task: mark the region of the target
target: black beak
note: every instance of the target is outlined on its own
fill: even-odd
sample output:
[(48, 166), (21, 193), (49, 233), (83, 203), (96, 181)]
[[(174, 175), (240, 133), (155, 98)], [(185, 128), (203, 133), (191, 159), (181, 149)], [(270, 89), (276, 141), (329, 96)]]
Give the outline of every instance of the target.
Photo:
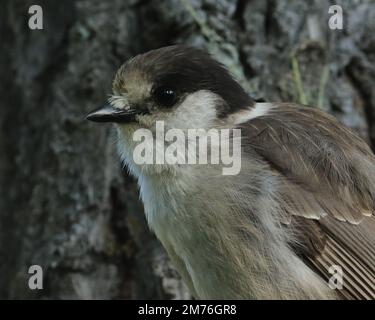
[(95, 122), (106, 122), (125, 123), (135, 121), (135, 116), (140, 113), (139, 111), (114, 108), (111, 104), (107, 103), (106, 104), (94, 110), (87, 115), (85, 119)]

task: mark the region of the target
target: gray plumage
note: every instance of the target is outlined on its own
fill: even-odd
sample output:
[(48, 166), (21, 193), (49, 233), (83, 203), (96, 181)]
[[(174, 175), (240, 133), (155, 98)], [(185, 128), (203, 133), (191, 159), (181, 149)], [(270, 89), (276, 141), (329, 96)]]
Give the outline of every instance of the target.
[[(137, 177), (148, 223), (168, 252), (177, 269), (195, 297), (203, 299), (331, 299), (342, 298), (375, 299), (375, 221), (373, 216), (375, 205), (375, 157), (365, 142), (330, 116), (316, 109), (289, 103), (255, 103), (231, 77), (223, 67), (203, 51), (183, 46), (173, 46), (152, 51), (134, 58), (121, 67), (114, 80), (114, 94), (110, 103), (118, 119), (95, 112), (88, 117), (93, 121), (117, 121), (119, 153), (132, 174)], [(139, 128), (152, 128), (157, 120), (163, 120), (168, 128), (186, 129), (191, 128), (240, 128), (242, 133), (241, 173), (233, 176), (222, 176), (222, 165), (137, 165), (131, 156), (136, 145), (131, 136)], [(332, 276), (328, 269), (333, 265), (341, 266), (344, 273), (344, 287), (340, 290), (330, 290), (327, 280)], [(173, 99), (163, 105), (159, 96), (160, 88), (172, 88)], [(132, 114), (132, 119), (124, 123), (128, 112)]]

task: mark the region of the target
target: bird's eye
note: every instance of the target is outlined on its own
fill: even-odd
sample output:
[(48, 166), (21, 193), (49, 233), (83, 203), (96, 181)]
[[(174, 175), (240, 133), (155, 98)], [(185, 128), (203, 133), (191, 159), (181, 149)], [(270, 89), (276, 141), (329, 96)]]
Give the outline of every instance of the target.
[(163, 86), (156, 89), (154, 93), (155, 99), (159, 106), (170, 107), (174, 105), (176, 101), (177, 97), (176, 91), (172, 88)]

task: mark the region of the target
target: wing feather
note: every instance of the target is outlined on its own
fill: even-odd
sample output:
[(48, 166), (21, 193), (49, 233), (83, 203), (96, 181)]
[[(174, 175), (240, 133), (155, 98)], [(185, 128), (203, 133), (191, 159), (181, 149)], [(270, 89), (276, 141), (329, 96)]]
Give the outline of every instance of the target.
[(298, 255), (302, 257), (310, 267), (327, 280), (331, 278), (330, 267), (334, 265), (342, 266), (344, 287), (340, 292), (345, 299), (375, 299), (375, 219), (372, 215), (375, 211), (375, 157), (366, 143), (332, 117), (316, 109), (292, 104), (274, 104), (270, 111), (241, 125), (245, 137), (246, 147), (254, 149), (280, 177), (282, 184), (280, 192), (280, 201), (285, 212), (291, 216), (287, 226), (295, 236), (295, 241), (291, 244)]

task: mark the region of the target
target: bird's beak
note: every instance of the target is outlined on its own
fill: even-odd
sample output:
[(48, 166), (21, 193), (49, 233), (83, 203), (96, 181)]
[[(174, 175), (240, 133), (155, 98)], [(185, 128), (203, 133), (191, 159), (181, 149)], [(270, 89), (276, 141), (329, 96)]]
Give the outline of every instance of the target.
[(135, 116), (141, 112), (129, 109), (121, 109), (113, 107), (111, 104), (107, 103), (102, 106), (94, 110), (87, 115), (85, 119), (95, 122), (106, 122), (125, 123), (135, 121)]

